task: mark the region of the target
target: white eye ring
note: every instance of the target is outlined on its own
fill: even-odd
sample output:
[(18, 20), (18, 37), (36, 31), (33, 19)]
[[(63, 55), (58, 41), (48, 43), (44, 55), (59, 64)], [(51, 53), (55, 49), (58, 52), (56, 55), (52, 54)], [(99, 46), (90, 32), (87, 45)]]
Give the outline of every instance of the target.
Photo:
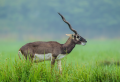
[(81, 37), (76, 35), (76, 38), (79, 39), (81, 39), (79, 38)]

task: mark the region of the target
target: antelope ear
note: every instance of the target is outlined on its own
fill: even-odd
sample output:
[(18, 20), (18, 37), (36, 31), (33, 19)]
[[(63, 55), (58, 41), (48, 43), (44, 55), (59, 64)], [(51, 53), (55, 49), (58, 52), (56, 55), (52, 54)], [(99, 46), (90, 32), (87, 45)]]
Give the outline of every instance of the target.
[(67, 36), (71, 36), (73, 34), (66, 34)]

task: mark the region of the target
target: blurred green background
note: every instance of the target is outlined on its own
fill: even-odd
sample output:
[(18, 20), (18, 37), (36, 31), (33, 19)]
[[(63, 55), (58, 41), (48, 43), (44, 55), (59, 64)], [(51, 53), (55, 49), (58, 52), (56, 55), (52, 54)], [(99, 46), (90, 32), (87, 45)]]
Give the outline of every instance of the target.
[(67, 38), (68, 37), (64, 34), (72, 34), (73, 32), (69, 30), (68, 26), (63, 22), (61, 18), (58, 14), (59, 11), (78, 33), (82, 36), (87, 39), (120, 39), (120, 0), (68, 0), (19, 0), (0, 0), (0, 40), (13, 40), (17, 41), (30, 40), (36, 41), (34, 40), (63, 40)]
[[(55, 82), (59, 82), (58, 81), (59, 76), (54, 75), (54, 76), (49, 73), (46, 68), (41, 73), (40, 71), (43, 65), (38, 64), (32, 66), (36, 68), (31, 68), (28, 63), (23, 62), (19, 63), (18, 54), (18, 50), (24, 45), (29, 42), (38, 41), (57, 41), (61, 43), (65, 43), (68, 38), (65, 34), (74, 34), (69, 28), (67, 24), (65, 24), (57, 12), (60, 12), (78, 33), (87, 40), (87, 45), (83, 46), (76, 45), (72, 52), (64, 58), (62, 60), (62, 66), (65, 62), (65, 67), (63, 67), (64, 73), (62, 77), (60, 75), (61, 82), (66, 82), (70, 81), (75, 82), (81, 81), (90, 82), (120, 82), (120, 26), (120, 0), (0, 0), (0, 82), (20, 82), (34, 81), (34, 82), (38, 81), (42, 81), (53, 82), (51, 79), (52, 77)], [(50, 61), (46, 63), (50, 65)]]

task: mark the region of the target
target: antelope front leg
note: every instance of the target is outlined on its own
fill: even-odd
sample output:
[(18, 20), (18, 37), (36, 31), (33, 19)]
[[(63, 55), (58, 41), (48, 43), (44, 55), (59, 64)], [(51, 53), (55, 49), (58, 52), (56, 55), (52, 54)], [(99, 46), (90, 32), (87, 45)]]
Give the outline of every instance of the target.
[(60, 74), (62, 73), (62, 71), (61, 60), (58, 60), (57, 63)]
[(52, 72), (55, 62), (55, 60), (56, 58), (52, 56), (51, 59), (51, 72)]

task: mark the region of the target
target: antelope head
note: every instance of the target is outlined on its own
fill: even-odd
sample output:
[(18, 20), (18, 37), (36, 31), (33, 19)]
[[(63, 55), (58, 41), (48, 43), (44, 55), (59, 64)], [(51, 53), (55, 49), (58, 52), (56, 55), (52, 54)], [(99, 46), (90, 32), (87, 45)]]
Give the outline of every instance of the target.
[(71, 31), (72, 31), (76, 34), (65, 34), (70, 37), (75, 44), (86, 45), (87, 42), (86, 39), (85, 39), (77, 33), (77, 31), (73, 29), (69, 22), (67, 22), (65, 18), (64, 19), (64, 15), (63, 17), (60, 13), (58, 13), (61, 17), (63, 21), (67, 24), (68, 24), (69, 27)]

